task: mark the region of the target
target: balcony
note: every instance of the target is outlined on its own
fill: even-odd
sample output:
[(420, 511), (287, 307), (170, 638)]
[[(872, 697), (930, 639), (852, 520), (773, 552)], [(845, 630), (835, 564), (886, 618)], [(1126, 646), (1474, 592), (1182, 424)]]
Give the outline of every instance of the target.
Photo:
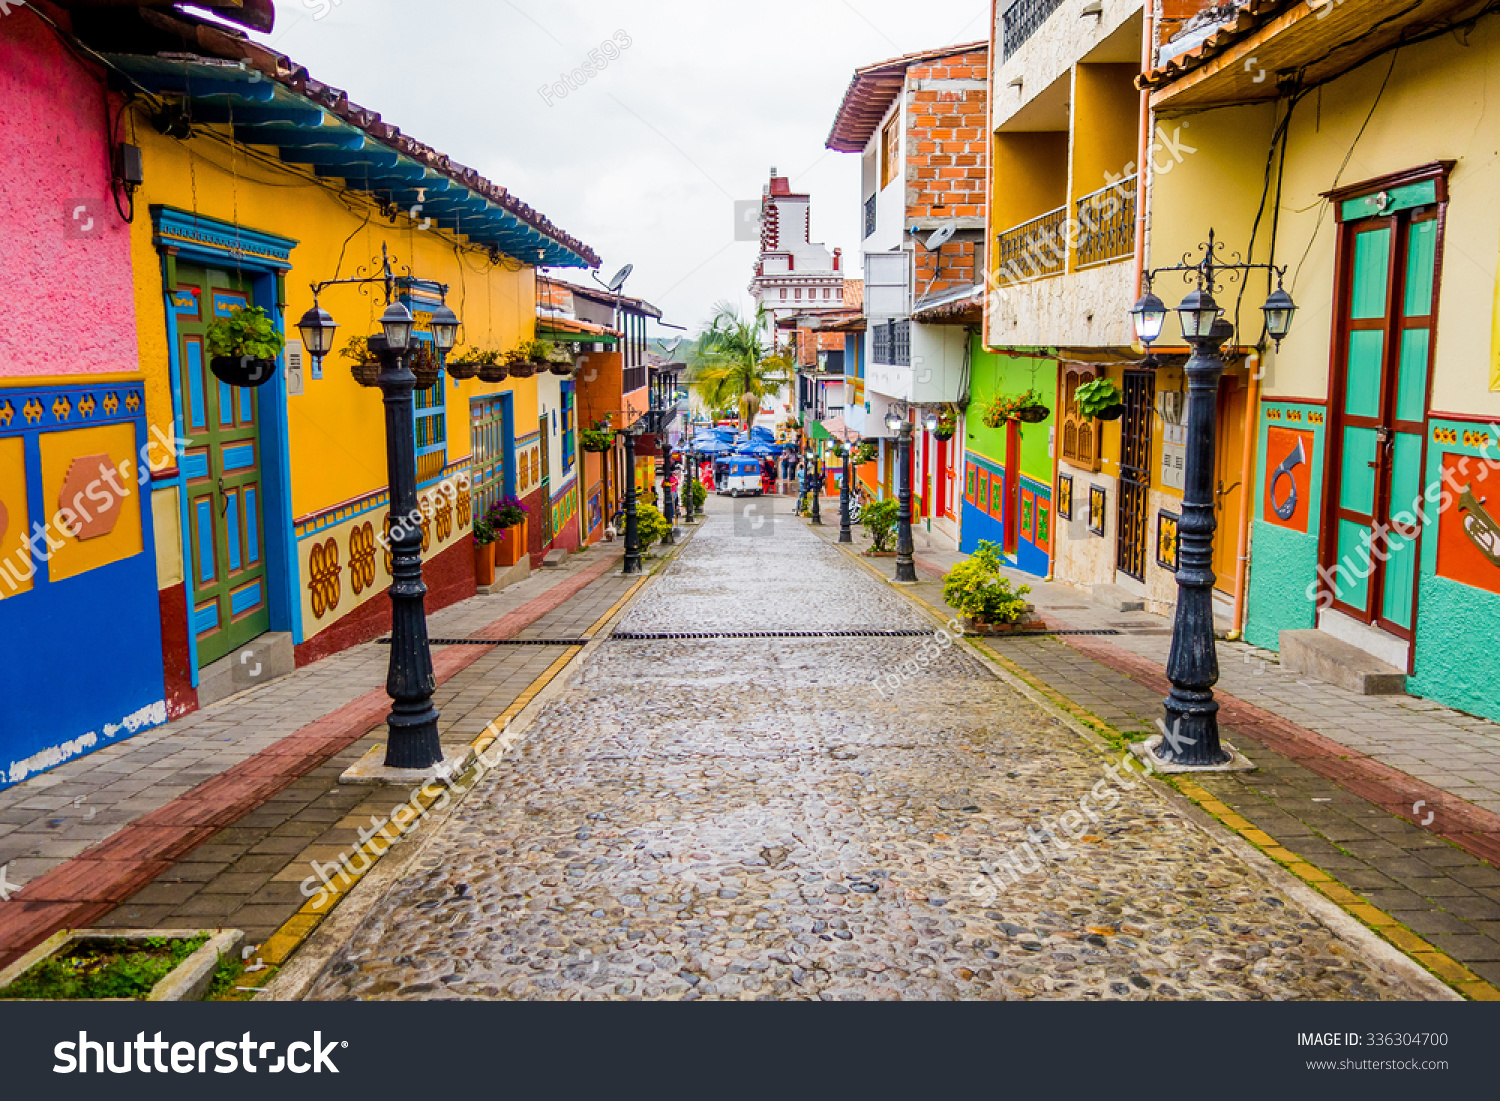
[(1075, 204), (1076, 218), (1075, 269), (1133, 257), (1136, 208), (1136, 177), (1132, 177), (1081, 197)]
[(1067, 255), (1065, 229), (1069, 208), (1063, 206), (997, 234), (996, 263), (1001, 281), (1018, 281), (1060, 274), (1065, 270)]
[(1015, 0), (1001, 14), (1002, 61), (1009, 60), (1016, 52), (1047, 20), (1061, 4), (1061, 0)]
[(909, 320), (902, 320), (872, 324), (870, 330), (872, 337), (872, 350), (871, 357), (873, 363), (894, 366), (911, 366), (910, 342), (911, 324)]

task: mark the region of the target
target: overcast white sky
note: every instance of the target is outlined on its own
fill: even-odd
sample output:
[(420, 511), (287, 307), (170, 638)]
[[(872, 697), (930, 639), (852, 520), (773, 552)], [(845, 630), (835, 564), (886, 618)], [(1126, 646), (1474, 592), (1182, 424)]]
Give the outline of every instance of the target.
[[(757, 245), (734, 240), (734, 201), (757, 199), (773, 164), (813, 197), (813, 238), (859, 257), (859, 158), (827, 151), (823, 144), (853, 69), (901, 53), (987, 38), (988, 0), (761, 0), (757, 3), (656, 0), (277, 0), (278, 29), (259, 38), (416, 138), (479, 170), (594, 248), (603, 258), (601, 278), (632, 262), (636, 270), (625, 290), (661, 305), (668, 321), (696, 329), (721, 298), (745, 302)], [(631, 44), (597, 76), (549, 104), (540, 93), (622, 30)]]

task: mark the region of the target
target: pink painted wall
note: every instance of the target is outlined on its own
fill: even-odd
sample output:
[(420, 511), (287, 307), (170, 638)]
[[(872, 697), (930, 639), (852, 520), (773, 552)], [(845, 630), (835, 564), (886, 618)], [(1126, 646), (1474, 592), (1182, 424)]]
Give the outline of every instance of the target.
[[(0, 300), (10, 306), (0, 346), (0, 377), (137, 372), (138, 360), (129, 228), (117, 213), (110, 195), (110, 156), (103, 80), (69, 53), (39, 18), (25, 7), (12, 7), (9, 15), (0, 15), (0, 190)], [(118, 99), (112, 96), (110, 112), (118, 111)]]

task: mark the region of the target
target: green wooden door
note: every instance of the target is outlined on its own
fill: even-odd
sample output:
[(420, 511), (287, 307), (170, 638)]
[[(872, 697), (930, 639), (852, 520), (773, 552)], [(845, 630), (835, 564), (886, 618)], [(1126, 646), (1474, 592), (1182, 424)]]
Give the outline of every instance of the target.
[[(1326, 564), (1339, 567), (1338, 607), (1350, 615), (1410, 639), (1414, 621), (1420, 528), (1423, 449), (1436, 318), (1434, 310), (1439, 224), (1436, 207), (1429, 204), (1347, 222), (1341, 227), (1345, 276), (1333, 400), (1335, 425), (1334, 490), (1330, 537), (1325, 546)], [(1386, 209), (1401, 205), (1387, 198)]]
[(542, 414), (539, 419), (540, 449), (541, 509), (542, 515), (540, 519), (543, 549), (548, 549), (554, 537), (550, 487), (550, 414)]
[(258, 391), (221, 384), (210, 372), (204, 338), (207, 323), (252, 303), (250, 282), (236, 272), (178, 264), (173, 292), (183, 413), (182, 436), (188, 441), (181, 463), (187, 491), (187, 516), (189, 617), (201, 667), (218, 660), (269, 630), (258, 406)]

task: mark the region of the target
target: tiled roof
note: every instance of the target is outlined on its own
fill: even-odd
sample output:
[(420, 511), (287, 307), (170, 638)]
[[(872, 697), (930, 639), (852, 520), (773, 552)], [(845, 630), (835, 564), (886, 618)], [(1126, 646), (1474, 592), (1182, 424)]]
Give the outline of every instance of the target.
[(841, 152), (862, 152), (891, 105), (899, 95), (905, 83), (907, 70), (912, 66), (948, 57), (988, 51), (988, 41), (981, 41), (904, 55), (857, 69), (842, 101), (826, 144), (827, 148)]

